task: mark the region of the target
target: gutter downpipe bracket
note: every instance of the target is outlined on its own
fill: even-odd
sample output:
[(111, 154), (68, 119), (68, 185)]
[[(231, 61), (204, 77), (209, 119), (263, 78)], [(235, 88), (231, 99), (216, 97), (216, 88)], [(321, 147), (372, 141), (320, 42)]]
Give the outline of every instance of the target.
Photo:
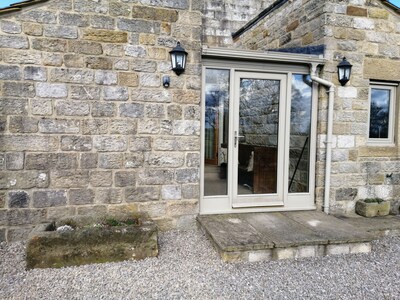
[(331, 170), (332, 148), (333, 117), (334, 103), (335, 89), (335, 85), (331, 82), (316, 76), (317, 72), (318, 64), (316, 63), (310, 63), (310, 76), (312, 80), (329, 88), (328, 93), (329, 93), (328, 104), (328, 112), (326, 144), (326, 159), (325, 178), (324, 201), (323, 209), (326, 214), (329, 214), (330, 202), (330, 192)]

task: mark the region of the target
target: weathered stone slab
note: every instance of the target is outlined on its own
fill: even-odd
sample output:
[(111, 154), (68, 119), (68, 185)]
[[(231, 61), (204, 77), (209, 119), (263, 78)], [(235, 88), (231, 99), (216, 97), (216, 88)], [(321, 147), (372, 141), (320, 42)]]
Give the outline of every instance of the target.
[[(112, 262), (127, 260), (132, 260), (143, 259), (147, 257), (154, 257), (158, 255), (157, 233), (157, 229), (153, 222), (139, 219), (138, 224), (130, 225), (122, 224), (122, 226), (91, 226), (83, 227), (83, 223), (78, 223), (75, 230), (65, 231), (55, 231), (54, 229), (62, 225), (70, 223), (72, 226), (74, 221), (70, 222), (65, 221), (53, 224), (44, 224), (37, 227), (32, 233), (27, 248), (27, 268), (55, 268), (95, 263)], [(110, 224), (118, 220), (114, 219), (110, 219), (106, 224)]]
[(231, 251), (254, 250), (273, 248), (274, 244), (256, 231), (249, 223), (242, 219), (240, 215), (226, 214), (228, 215), (204, 216), (199, 216), (198, 220), (203, 227), (222, 251)]
[[(301, 226), (296, 222), (284, 216), (280, 213), (261, 213), (259, 214), (243, 214), (243, 219), (253, 226), (260, 234), (265, 235), (265, 237), (272, 240), (276, 247), (290, 247), (302, 245), (323, 244), (327, 244), (329, 240), (317, 234), (306, 227)], [(270, 224), (270, 226), (266, 226), (266, 224)]]
[(301, 211), (297, 212), (283, 212), (282, 214), (288, 218), (293, 220), (306, 227), (310, 229), (319, 235), (329, 240), (329, 243), (346, 243), (353, 242), (351, 243), (369, 241), (373, 239), (373, 237), (365, 231), (361, 229), (356, 228), (343, 222), (338, 219), (328, 215), (312, 211)]

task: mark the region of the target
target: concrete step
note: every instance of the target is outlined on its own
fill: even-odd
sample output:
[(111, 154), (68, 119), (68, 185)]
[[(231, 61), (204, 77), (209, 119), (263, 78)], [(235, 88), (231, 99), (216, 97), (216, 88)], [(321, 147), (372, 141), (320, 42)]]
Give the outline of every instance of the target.
[(223, 260), (227, 262), (244, 261), (259, 261), (321, 256), (338, 254), (359, 253), (367, 253), (371, 251), (371, 242), (375, 237), (362, 228), (358, 228), (333, 216), (329, 216), (321, 212), (311, 211), (299, 211), (297, 212), (253, 213), (240, 214), (206, 215), (198, 216), (198, 222), (200, 226), (208, 236)]

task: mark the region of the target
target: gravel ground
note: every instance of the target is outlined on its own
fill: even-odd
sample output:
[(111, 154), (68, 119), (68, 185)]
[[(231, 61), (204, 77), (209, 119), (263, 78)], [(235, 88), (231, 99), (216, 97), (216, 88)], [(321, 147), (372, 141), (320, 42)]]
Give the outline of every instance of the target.
[(0, 244), (0, 299), (222, 299), (400, 299), (400, 237), (388, 237), (374, 242), (373, 253), (268, 262), (228, 264), (221, 262), (205, 236), (197, 230), (183, 232), (178, 231), (159, 234), (160, 257), (133, 262), (110, 263), (58, 269), (38, 269), (25, 271), (24, 252), (24, 243)]

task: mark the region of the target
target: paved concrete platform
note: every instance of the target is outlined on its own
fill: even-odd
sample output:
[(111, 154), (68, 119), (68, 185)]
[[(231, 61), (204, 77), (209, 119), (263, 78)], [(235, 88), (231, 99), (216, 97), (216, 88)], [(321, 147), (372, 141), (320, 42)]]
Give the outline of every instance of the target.
[(346, 215), (347, 216), (335, 216), (346, 223), (356, 227), (361, 228), (378, 238), (380, 237), (394, 235), (400, 235), (400, 215), (391, 215), (382, 217), (366, 218), (355, 214), (350, 216)]
[(252, 261), (273, 260), (353, 253), (367, 253), (371, 251), (371, 242), (377, 236), (367, 232), (366, 228), (350, 222), (350, 220), (345, 221), (321, 212), (311, 211), (298, 211), (296, 212), (256, 213), (213, 215), (204, 215), (198, 216), (199, 225), (206, 233), (223, 260), (228, 262), (241, 261)]

